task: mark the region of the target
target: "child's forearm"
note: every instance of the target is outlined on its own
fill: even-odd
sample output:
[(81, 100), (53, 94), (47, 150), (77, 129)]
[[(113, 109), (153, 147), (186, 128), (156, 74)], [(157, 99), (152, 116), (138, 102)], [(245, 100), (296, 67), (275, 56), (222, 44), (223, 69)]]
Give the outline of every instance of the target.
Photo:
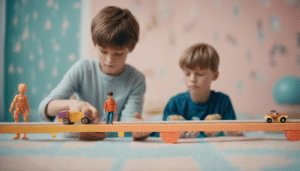
[(75, 100), (53, 100), (51, 101), (50, 101), (46, 107), (45, 112), (47, 117), (48, 116), (52, 117), (56, 116), (59, 111), (65, 110), (69, 110), (69, 106), (71, 102)]

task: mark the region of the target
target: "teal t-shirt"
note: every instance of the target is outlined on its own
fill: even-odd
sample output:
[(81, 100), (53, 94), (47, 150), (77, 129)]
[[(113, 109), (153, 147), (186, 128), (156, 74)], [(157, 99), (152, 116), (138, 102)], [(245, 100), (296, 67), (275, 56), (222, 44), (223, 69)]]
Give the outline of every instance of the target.
[(117, 104), (117, 111), (115, 115), (119, 118), (120, 121), (131, 121), (134, 117), (134, 113), (137, 112), (142, 113), (143, 105), (143, 99), (146, 87), (145, 82), (145, 76), (135, 68), (127, 64), (123, 73), (118, 76), (110, 76), (103, 73), (100, 68), (98, 60), (84, 59), (80, 59), (68, 70), (61, 81), (44, 100), (40, 103), (38, 111), (39, 115), (46, 121), (54, 121), (55, 117), (47, 117), (45, 114), (46, 105), (53, 99), (69, 99), (71, 95), (76, 94), (76, 99), (79, 100), (88, 102), (98, 110), (100, 121), (103, 121), (106, 116), (102, 113), (105, 102), (107, 99), (107, 92), (112, 91), (114, 94), (114, 98)]
[[(197, 103), (193, 102), (190, 96), (190, 92), (188, 91), (183, 93), (182, 93), (175, 96), (170, 99), (166, 106), (164, 110), (163, 116), (163, 120), (166, 121), (166, 118), (170, 115), (174, 115), (174, 114), (183, 116), (186, 120), (194, 120), (195, 118), (199, 118), (199, 120), (204, 120), (204, 119), (207, 115), (214, 114), (220, 114), (223, 120), (235, 120), (236, 116), (232, 105), (229, 97), (226, 95), (220, 92), (211, 91), (209, 99), (206, 102), (202, 103)], [(200, 137), (198, 138), (205, 137), (207, 136), (202, 132), (201, 131), (198, 137)], [(158, 137), (160, 133), (152, 133), (151, 136), (155, 136)], [(219, 135), (223, 135), (222, 133)]]

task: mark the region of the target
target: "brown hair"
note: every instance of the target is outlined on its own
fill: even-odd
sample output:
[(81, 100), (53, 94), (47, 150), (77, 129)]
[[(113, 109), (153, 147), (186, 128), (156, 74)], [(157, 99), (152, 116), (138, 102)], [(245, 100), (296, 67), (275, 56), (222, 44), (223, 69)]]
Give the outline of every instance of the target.
[(186, 68), (193, 69), (197, 66), (198, 66), (202, 69), (206, 69), (210, 68), (213, 72), (218, 71), (219, 59), (218, 53), (216, 51), (213, 47), (207, 44), (201, 43), (197, 44), (195, 44), (185, 50), (181, 56), (179, 62), (179, 64), (181, 68), (182, 69)]
[(113, 92), (108, 92), (107, 95), (112, 96), (113, 96)]
[(116, 49), (122, 49), (126, 47), (131, 51), (133, 50), (135, 46), (139, 39), (139, 25), (135, 18), (129, 10), (113, 6), (109, 6), (104, 8), (93, 18), (91, 28), (92, 39), (95, 46), (97, 45), (105, 48), (108, 47)]

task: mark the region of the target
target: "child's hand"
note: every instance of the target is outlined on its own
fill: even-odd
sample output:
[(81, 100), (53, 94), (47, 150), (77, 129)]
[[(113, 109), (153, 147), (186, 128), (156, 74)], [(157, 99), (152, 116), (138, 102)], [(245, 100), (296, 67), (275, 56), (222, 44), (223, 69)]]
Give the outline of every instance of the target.
[(80, 140), (87, 141), (95, 141), (104, 140), (102, 139), (106, 138), (107, 134), (107, 132), (81, 132), (79, 138)]
[(69, 107), (70, 110), (79, 112), (83, 112), (83, 113), (87, 112), (91, 112), (93, 117), (93, 121), (99, 122), (100, 121), (99, 118), (98, 110), (93, 106), (90, 103), (82, 101), (76, 100), (70, 100)]
[(244, 136), (243, 132), (237, 131), (228, 131), (224, 132), (226, 136)]
[[(150, 132), (132, 132), (132, 136), (134, 141), (140, 141), (145, 139), (152, 133)], [(134, 114), (135, 117), (136, 118), (131, 121), (136, 121), (138, 122), (143, 121), (143, 120), (140, 114), (138, 112)]]
[(199, 134), (199, 132), (181, 132), (180, 134), (180, 138), (197, 138), (197, 137)]
[[(180, 132), (180, 138), (196, 138), (199, 134), (199, 132)], [(171, 121), (176, 121), (181, 120), (179, 119), (183, 120), (181, 119), (185, 120), (182, 116), (178, 115), (170, 115), (169, 117)], [(180, 119), (179, 118), (180, 116)]]
[[(89, 103), (87, 102), (76, 100), (70, 100), (69, 105), (69, 109), (73, 111), (81, 112), (85, 113), (86, 112), (91, 112), (93, 117), (93, 121), (98, 122), (99, 122), (99, 119), (98, 110), (93, 106)], [(103, 140), (105, 137), (106, 139), (107, 133), (105, 132), (81, 132), (79, 138), (80, 140), (87, 141), (94, 141)]]

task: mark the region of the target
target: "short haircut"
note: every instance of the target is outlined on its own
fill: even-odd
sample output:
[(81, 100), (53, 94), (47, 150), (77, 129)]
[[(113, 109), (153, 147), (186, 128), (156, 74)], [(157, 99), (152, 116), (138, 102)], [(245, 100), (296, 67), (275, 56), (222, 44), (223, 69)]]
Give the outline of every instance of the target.
[(108, 92), (107, 95), (109, 96), (113, 96), (113, 92)]
[(93, 18), (91, 28), (92, 39), (95, 46), (97, 45), (102, 47), (107, 48), (107, 47), (119, 50), (127, 47), (131, 52), (135, 46), (139, 39), (139, 25), (135, 18), (129, 10), (120, 8), (115, 6), (109, 6), (104, 8)]
[(195, 44), (186, 49), (181, 56), (179, 62), (179, 64), (181, 68), (182, 69), (186, 68), (193, 69), (197, 66), (198, 66), (202, 69), (211, 69), (213, 72), (218, 71), (219, 60), (219, 56), (215, 49), (211, 46), (207, 44), (201, 43), (197, 43), (199, 44)]

